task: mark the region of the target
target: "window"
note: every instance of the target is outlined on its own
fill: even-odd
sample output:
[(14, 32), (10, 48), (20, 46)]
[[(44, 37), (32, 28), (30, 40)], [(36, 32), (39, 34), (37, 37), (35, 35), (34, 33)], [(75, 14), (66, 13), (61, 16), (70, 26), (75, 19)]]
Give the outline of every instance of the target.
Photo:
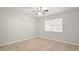
[(63, 18), (55, 18), (57, 19), (50, 20), (46, 20), (45, 23), (45, 31), (49, 31), (58, 32), (63, 32)]

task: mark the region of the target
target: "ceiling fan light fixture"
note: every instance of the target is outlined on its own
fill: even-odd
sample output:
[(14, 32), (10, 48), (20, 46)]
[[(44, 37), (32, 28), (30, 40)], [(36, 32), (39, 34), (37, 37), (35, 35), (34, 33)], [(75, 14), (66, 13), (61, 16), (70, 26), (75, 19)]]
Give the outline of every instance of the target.
[(39, 12), (37, 12), (36, 15), (41, 15), (42, 17), (43, 13)]
[(38, 7), (34, 8), (34, 13), (35, 11), (36, 15), (45, 15), (45, 12), (48, 12), (48, 9), (45, 7)]

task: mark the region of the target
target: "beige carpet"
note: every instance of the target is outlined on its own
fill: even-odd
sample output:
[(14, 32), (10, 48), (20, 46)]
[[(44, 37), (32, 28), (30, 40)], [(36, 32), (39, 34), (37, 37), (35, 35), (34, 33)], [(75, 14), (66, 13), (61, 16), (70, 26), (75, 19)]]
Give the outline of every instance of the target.
[(0, 51), (79, 51), (79, 46), (76, 46), (72, 45), (59, 42), (51, 40), (45, 39), (36, 38), (34, 39), (27, 40), (13, 44), (8, 45), (6, 46), (0, 47)]

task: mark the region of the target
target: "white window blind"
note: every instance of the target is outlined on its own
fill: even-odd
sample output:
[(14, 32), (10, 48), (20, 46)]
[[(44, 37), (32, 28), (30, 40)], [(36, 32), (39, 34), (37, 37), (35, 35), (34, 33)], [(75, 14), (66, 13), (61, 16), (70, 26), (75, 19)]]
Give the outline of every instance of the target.
[(55, 18), (57, 19), (47, 20), (45, 22), (45, 31), (49, 31), (58, 32), (63, 32), (63, 18)]

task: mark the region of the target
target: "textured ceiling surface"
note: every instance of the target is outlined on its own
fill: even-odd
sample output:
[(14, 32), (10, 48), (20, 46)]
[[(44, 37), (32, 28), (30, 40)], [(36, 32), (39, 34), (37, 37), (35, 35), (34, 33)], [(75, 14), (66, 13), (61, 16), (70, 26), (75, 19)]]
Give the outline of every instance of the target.
[(45, 11), (45, 15), (41, 16), (36, 15), (35, 12), (31, 12), (35, 9), (32, 7), (25, 7), (23, 8), (18, 8), (19, 10), (20, 11), (26, 14), (28, 14), (34, 17), (41, 17), (51, 15), (57, 14), (63, 12), (69, 11), (75, 9), (77, 9), (77, 7), (48, 7), (46, 8), (50, 11), (46, 12)]
[[(7, 10), (7, 9), (11, 10), (15, 10), (19, 12), (23, 13), (27, 15), (29, 15), (33, 17), (40, 17), (52, 15), (57, 14), (63, 12), (65, 12), (75, 9), (79, 8), (77, 7), (47, 7), (48, 11), (49, 12), (45, 12), (45, 15), (41, 16), (36, 15), (34, 11), (33, 13), (34, 8), (32, 7), (7, 7), (9, 8), (6, 7), (3, 9)], [(0, 7), (0, 9), (1, 9), (1, 8)]]

